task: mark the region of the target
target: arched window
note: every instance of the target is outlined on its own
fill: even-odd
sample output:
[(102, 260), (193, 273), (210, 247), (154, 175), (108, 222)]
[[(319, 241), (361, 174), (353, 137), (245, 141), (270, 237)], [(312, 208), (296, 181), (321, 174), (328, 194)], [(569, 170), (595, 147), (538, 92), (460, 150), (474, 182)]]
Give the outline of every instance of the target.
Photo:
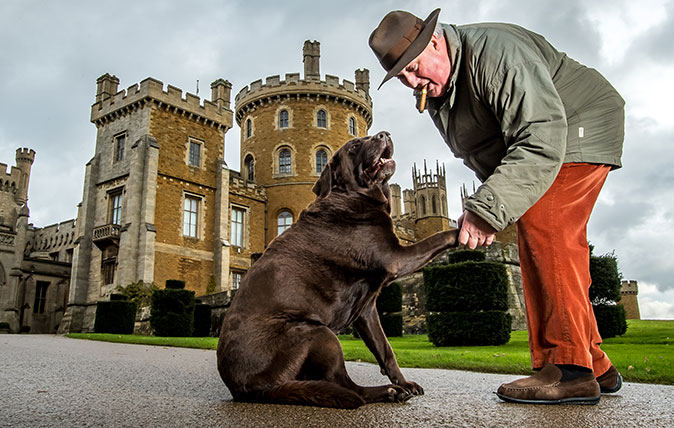
[(252, 135), (252, 122), (250, 118), (246, 120), (246, 138), (250, 138)]
[(433, 214), (437, 214), (438, 213), (437, 208), (437, 200), (435, 196), (433, 196), (432, 199), (432, 212)]
[(354, 117), (350, 117), (349, 120), (349, 133), (354, 136), (358, 135), (357, 134), (357, 130), (356, 121)]
[(280, 235), (288, 229), (292, 225), (293, 219), (292, 213), (288, 211), (282, 211), (277, 218), (277, 236)]
[(323, 128), (327, 128), (327, 124), (326, 111), (322, 109), (317, 111), (317, 127)]
[(422, 195), (419, 200), (420, 206), (421, 215), (425, 216), (426, 214), (426, 207), (425, 202), (426, 204), (425, 197)]
[(316, 172), (320, 174), (326, 166), (328, 158), (326, 151), (322, 149), (319, 149), (316, 153)]
[(254, 159), (252, 155), (247, 155), (244, 163), (246, 168), (246, 176), (249, 181), (255, 181), (254, 160)]
[(292, 170), (291, 159), (291, 153), (289, 149), (285, 148), (279, 151), (279, 161), (278, 163), (279, 167), (279, 174), (291, 174)]
[(279, 112), (279, 128), (288, 128), (289, 124), (289, 116), (288, 111), (284, 109)]
[(447, 215), (446, 210), (447, 203), (446, 202), (446, 198), (444, 195), (442, 196), (441, 207), (442, 215)]

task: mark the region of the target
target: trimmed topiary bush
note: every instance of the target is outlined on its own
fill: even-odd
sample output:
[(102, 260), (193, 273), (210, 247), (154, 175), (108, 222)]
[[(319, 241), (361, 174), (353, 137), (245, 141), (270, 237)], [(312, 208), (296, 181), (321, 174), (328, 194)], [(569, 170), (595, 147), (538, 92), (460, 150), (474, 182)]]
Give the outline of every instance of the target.
[(124, 295), (112, 294), (110, 301), (103, 301), (97, 302), (96, 314), (94, 326), (94, 333), (100, 333), (125, 334), (133, 334), (137, 307), (136, 303), (125, 300)]
[[(184, 290), (184, 281), (167, 280), (167, 289), (155, 291), (152, 295), (151, 306), (150, 324), (156, 336), (183, 337), (191, 336), (194, 328), (194, 318), (195, 296), (194, 291), (188, 290)], [(183, 288), (177, 288), (181, 283)], [(168, 287), (170, 283), (173, 288)]]
[(465, 249), (452, 252), (448, 254), (448, 264), (452, 264), (459, 263), (467, 261), (471, 261), (480, 262), (486, 260), (486, 255), (483, 251)]
[(430, 341), (436, 346), (463, 346), (486, 345), (501, 345), (509, 342), (511, 329), (511, 315), (503, 311), (493, 311), (479, 312), (442, 312), (429, 314), (427, 318), (428, 336)]
[(599, 331), (602, 338), (609, 338), (625, 334), (627, 329), (626, 313), (623, 305), (617, 304), (619, 305), (594, 305), (593, 308)]
[(508, 276), (504, 264), (481, 261), (465, 261), (449, 265), (431, 266), (424, 269), (424, 283), (426, 299), (426, 308), (429, 312), (427, 319), (427, 324), (429, 339), (435, 346), (489, 345), (499, 345), (508, 343), (510, 336), (512, 318), (508, 313)]
[(211, 309), (210, 305), (201, 303), (199, 300), (194, 307), (194, 327), (193, 331), (192, 336), (197, 337), (207, 337), (210, 335), (211, 327)]
[(185, 287), (185, 281), (181, 280), (166, 280), (165, 284), (165, 288), (168, 289), (184, 289)]
[(455, 264), (426, 267), (423, 272), (426, 301), (426, 309), (431, 312), (443, 312), (495, 310), (500, 310), (504, 311), (508, 309), (508, 300), (507, 296), (508, 284), (507, 271), (502, 263), (468, 261)]
[(394, 282), (382, 289), (376, 301), (376, 305), (382, 327), (387, 337), (398, 337), (403, 335), (402, 299), (402, 291), (399, 283)]

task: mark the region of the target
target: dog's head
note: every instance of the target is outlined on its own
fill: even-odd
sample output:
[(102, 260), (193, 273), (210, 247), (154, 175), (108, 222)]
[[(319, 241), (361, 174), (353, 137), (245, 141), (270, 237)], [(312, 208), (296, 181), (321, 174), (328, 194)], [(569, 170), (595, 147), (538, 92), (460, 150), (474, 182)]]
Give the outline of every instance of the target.
[(326, 166), (313, 188), (313, 192), (320, 198), (326, 198), (332, 191), (349, 192), (355, 192), (386, 205), (390, 211), (390, 193), (388, 181), (395, 171), (396, 164), (392, 158), (393, 152), (393, 145), (389, 132), (383, 131), (375, 135), (350, 140), (335, 153)]

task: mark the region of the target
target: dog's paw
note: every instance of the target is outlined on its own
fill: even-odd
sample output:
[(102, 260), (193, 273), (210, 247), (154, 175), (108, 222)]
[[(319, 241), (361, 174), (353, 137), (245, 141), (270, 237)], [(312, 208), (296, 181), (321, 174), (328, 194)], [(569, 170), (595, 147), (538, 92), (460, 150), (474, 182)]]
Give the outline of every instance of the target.
[(409, 393), (412, 395), (421, 395), (425, 394), (423, 389), (420, 385), (415, 382), (409, 381), (405, 381), (398, 384)]
[(395, 402), (399, 402), (401, 403), (409, 400), (413, 396), (410, 392), (399, 386), (395, 385), (390, 385), (387, 389), (388, 397), (389, 401)]

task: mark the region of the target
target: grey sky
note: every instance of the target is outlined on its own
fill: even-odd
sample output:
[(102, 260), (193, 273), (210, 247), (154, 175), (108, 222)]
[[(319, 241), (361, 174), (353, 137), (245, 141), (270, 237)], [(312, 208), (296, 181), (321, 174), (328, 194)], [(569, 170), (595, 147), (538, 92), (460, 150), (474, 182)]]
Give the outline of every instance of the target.
[[(321, 75), (330, 74), (353, 81), (355, 68), (369, 68), (374, 106), (372, 133), (384, 129), (390, 131), (396, 144), (398, 171), (392, 180), (410, 188), (412, 163), (422, 168), (424, 158), (434, 166), (437, 159), (446, 166), (450, 217), (460, 215), (459, 185), (472, 186), (473, 174), (451, 155), (428, 117), (415, 112), (411, 92), (394, 81), (375, 91), (384, 74), (366, 43), (371, 31), (388, 11), (402, 8), (425, 18), (435, 7), (441, 7), (440, 21), (459, 24), (483, 21), (513, 22), (541, 33), (562, 51), (605, 74), (627, 101), (627, 122), (623, 169), (610, 174), (589, 226), (589, 236), (598, 254), (615, 251), (625, 278), (639, 280), (642, 317), (674, 319), (674, 172), (669, 164), (674, 157), (674, 107), (674, 51), (671, 46), (674, 35), (674, 0), (565, 2), (545, 0), (361, 1), (322, 2), (308, 1), (120, 1), (112, 2), (3, 0), (0, 4), (0, 96), (0, 162), (13, 165), (15, 148), (30, 147), (37, 151), (29, 192), (32, 223), (40, 227), (75, 217), (82, 193), (84, 166), (94, 154), (96, 128), (89, 121), (90, 107), (94, 100), (96, 78), (107, 72), (119, 76), (121, 90), (150, 76), (194, 94), (199, 79), (200, 97), (210, 97), (209, 83), (222, 76), (233, 84), (233, 95), (257, 78), (302, 71), (301, 47), (305, 39), (321, 41)], [(237, 126), (226, 135), (226, 160), (230, 167), (239, 170), (239, 130)]]

